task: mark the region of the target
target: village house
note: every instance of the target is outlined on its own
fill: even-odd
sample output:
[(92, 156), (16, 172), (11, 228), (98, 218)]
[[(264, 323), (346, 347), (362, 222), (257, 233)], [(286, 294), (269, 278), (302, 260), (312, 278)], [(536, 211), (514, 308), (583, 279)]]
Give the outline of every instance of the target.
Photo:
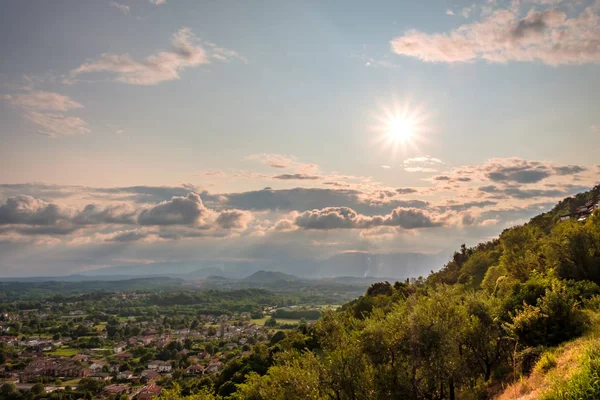
[(131, 371), (122, 371), (118, 373), (117, 374), (116, 376), (118, 380), (129, 380), (133, 378), (133, 372)]
[(219, 372), (222, 368), (223, 367), (223, 363), (220, 360), (216, 359), (212, 359), (209, 363), (208, 367), (206, 369), (207, 372), (210, 373), (215, 373)]
[(118, 372), (119, 372), (120, 368), (120, 364), (113, 364), (109, 366), (109, 372), (113, 373)]
[(578, 207), (573, 213), (562, 215), (560, 218), (561, 221), (567, 221), (565, 220), (575, 219), (580, 222), (587, 220), (595, 210), (600, 210), (600, 202), (596, 199), (589, 201), (582, 206)]
[(123, 394), (129, 392), (130, 388), (128, 385), (124, 384), (110, 384), (112, 385), (105, 386), (103, 390), (103, 393), (107, 395), (114, 396)]
[(162, 387), (154, 384), (151, 384), (144, 387), (140, 390), (138, 392), (136, 396), (135, 395), (135, 399), (140, 400), (150, 400), (156, 396), (159, 395), (162, 390)]
[(151, 361), (148, 365), (148, 369), (153, 370), (160, 372), (170, 372), (172, 369), (171, 365), (169, 362), (158, 360), (153, 360), (155, 361)]
[(102, 372), (104, 365), (104, 364), (97, 362), (95, 362), (91, 364), (89, 368), (91, 376), (92, 375), (94, 375), (100, 372)]
[(132, 354), (128, 353), (121, 353), (117, 354), (113, 357), (120, 361), (127, 361), (132, 358)]
[(156, 371), (148, 369), (147, 370), (143, 370), (140, 374), (140, 382), (143, 383), (148, 383), (160, 378), (161, 375)]
[(122, 353), (125, 349), (127, 345), (125, 342), (120, 342), (114, 345), (116, 346), (113, 347), (113, 351), (115, 354)]
[(201, 365), (190, 365), (190, 366), (186, 368), (186, 374), (192, 376), (204, 375), (205, 370), (207, 368)]
[(34, 360), (22, 370), (19, 377), (21, 382), (27, 382), (42, 377), (62, 377), (77, 378), (89, 376), (90, 372), (89, 369), (78, 365), (69, 360), (56, 360), (44, 358)]

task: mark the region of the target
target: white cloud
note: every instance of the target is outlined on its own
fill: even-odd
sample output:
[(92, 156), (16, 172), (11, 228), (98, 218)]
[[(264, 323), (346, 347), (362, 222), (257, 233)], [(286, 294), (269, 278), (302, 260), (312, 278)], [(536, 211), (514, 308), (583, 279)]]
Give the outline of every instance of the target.
[(167, 0), (149, 0), (149, 2), (155, 5), (163, 5), (167, 3)]
[(36, 133), (51, 137), (90, 133), (90, 129), (87, 123), (79, 117), (70, 116), (63, 113), (75, 109), (84, 108), (81, 104), (64, 95), (58, 93), (42, 91), (35, 91), (31, 86), (20, 93), (6, 94), (0, 95), (0, 99), (7, 101), (12, 105), (22, 110), (24, 118), (41, 128)]
[(600, 18), (598, 14), (598, 7), (589, 7), (570, 17), (564, 12), (554, 8), (539, 10), (531, 10), (524, 16), (519, 16), (516, 9), (499, 9), (484, 17), (481, 21), (463, 25), (447, 33), (427, 33), (412, 29), (391, 41), (392, 50), (398, 54), (417, 58), (427, 62), (468, 62), (479, 60), (501, 63), (512, 61), (530, 62), (537, 61), (550, 65), (571, 64), (600, 63)]
[(129, 15), (130, 13), (130, 7), (126, 5), (113, 1), (112, 1), (108, 4), (112, 7), (116, 8), (125, 15)]
[(446, 9), (446, 15), (454, 16), (455, 14), (452, 10), (448, 9), (447, 11)]
[(235, 58), (242, 58), (235, 52), (230, 50), (208, 46), (212, 51), (207, 51), (200, 43), (200, 41), (189, 28), (182, 28), (172, 36), (172, 49), (168, 51), (159, 51), (141, 60), (136, 60), (128, 54), (119, 54), (105, 53), (95, 60), (84, 63), (77, 68), (71, 71), (71, 77), (74, 78), (85, 73), (104, 72), (117, 74), (116, 80), (124, 83), (140, 85), (154, 85), (162, 82), (179, 79), (181, 70), (207, 64), (213, 61), (228, 61)]
[(11, 94), (6, 94), (0, 95), (0, 99), (6, 100), (11, 104), (17, 107), (33, 110), (42, 110), (65, 111), (73, 109), (83, 108), (83, 105), (71, 99), (67, 96), (52, 92), (38, 91), (26, 91), (26, 92)]
[(90, 128), (85, 121), (78, 117), (70, 116), (60, 113), (44, 113), (34, 111), (30, 112), (26, 112), (24, 115), (27, 119), (41, 128), (38, 132), (40, 134), (52, 137), (73, 135), (78, 134), (83, 134), (91, 132)]

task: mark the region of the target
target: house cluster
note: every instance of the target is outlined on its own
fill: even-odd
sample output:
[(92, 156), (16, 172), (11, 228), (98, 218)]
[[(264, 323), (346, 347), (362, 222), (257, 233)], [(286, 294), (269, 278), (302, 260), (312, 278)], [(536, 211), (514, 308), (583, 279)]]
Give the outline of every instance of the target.
[(138, 400), (150, 400), (156, 396), (159, 395), (162, 390), (162, 387), (153, 383), (151, 383), (142, 387), (138, 389), (133, 389), (129, 386), (124, 384), (112, 384), (107, 386), (103, 388), (103, 394), (106, 396), (117, 397), (115, 396), (127, 395), (131, 398)]
[(586, 221), (592, 214), (596, 210), (600, 210), (600, 202), (597, 198), (589, 201), (582, 206), (578, 207), (573, 213), (563, 215), (560, 217), (561, 221), (567, 221), (565, 220), (575, 219), (580, 222)]
[(55, 359), (57, 358), (40, 357), (32, 360), (30, 364), (25, 367), (19, 374), (19, 378), (20, 382), (28, 382), (33, 381), (41, 377), (79, 378), (89, 376), (90, 372), (89, 368), (84, 367), (69, 359), (61, 358)]

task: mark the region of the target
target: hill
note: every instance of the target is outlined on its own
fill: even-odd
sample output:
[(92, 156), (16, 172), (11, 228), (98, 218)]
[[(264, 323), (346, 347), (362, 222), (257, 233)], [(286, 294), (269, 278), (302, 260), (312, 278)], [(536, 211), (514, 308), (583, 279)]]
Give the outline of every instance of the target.
[[(325, 313), (315, 326), (279, 335), (277, 343), (266, 344), (265, 354), (278, 354), (274, 359), (254, 370), (251, 358), (231, 365), (225, 376), (235, 376), (236, 371), (244, 371), (243, 383), (220, 379), (215, 388), (217, 394), (232, 395), (237, 399), (308, 398), (318, 400), (331, 399), (432, 399), (463, 400), (500, 398), (555, 399), (599, 398), (600, 342), (596, 339), (600, 328), (600, 210), (596, 210), (600, 193), (599, 186), (589, 191), (561, 201), (551, 211), (532, 218), (528, 223), (505, 230), (498, 238), (470, 248), (463, 245), (442, 269), (424, 278), (405, 281), (373, 283), (362, 296), (342, 306), (338, 311)], [(367, 262), (369, 255), (359, 254), (347, 257)]]
[(271, 283), (276, 283), (295, 282), (301, 280), (298, 277), (280, 272), (274, 271), (266, 271), (260, 270), (242, 280), (248, 282)]

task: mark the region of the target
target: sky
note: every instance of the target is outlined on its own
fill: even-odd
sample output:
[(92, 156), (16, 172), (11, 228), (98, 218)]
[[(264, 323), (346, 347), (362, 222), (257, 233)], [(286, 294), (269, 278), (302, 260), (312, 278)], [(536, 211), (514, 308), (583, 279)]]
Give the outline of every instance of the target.
[(462, 243), (474, 245), (553, 207), (563, 197), (589, 189), (600, 182), (600, 0), (371, 1), (343, 1), (51, 0), (3, 0), (0, 9), (0, 276), (60, 275), (113, 266), (174, 261), (324, 259), (345, 252), (449, 254)]

